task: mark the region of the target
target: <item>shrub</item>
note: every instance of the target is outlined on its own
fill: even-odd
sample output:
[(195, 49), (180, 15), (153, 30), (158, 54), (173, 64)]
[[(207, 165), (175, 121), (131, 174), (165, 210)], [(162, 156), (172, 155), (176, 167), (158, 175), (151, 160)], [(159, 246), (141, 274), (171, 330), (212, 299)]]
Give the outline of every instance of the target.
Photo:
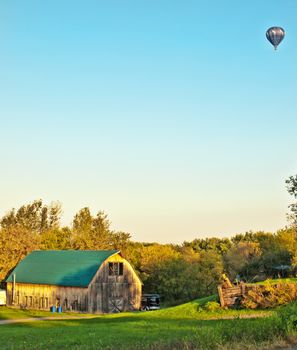
[(218, 310), (222, 308), (221, 307), (219, 303), (215, 301), (210, 301), (206, 303), (205, 308), (208, 312), (209, 311), (213, 312)]
[(286, 304), (293, 301), (293, 300), (297, 299), (297, 284), (291, 283), (282, 283), (280, 284), (270, 284), (254, 286), (250, 289), (244, 297), (241, 303), (245, 308), (255, 309), (256, 308), (269, 308), (278, 306)]

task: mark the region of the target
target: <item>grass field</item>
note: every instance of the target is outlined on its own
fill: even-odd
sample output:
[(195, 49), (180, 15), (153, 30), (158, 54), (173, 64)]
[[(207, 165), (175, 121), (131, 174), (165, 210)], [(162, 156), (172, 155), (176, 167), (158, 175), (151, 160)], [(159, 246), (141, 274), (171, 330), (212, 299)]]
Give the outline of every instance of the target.
[(86, 314), (64, 313), (53, 313), (48, 311), (32, 310), (21, 310), (16, 308), (12, 308), (1, 306), (0, 307), (0, 321), (3, 320), (14, 320), (18, 319), (35, 318), (47, 317), (60, 318), (65, 318), (65, 314), (68, 317), (72, 317), (74, 318), (78, 316), (81, 318), (86, 318), (95, 317), (95, 315), (93, 314)]
[(283, 278), (281, 279), (269, 279), (262, 282), (258, 282), (255, 284), (262, 284), (260, 285), (270, 284), (287, 283), (297, 283), (297, 278)]
[[(208, 301), (213, 300), (213, 296), (178, 306), (162, 310), (151, 312), (126, 313), (109, 315), (104, 315), (88, 318), (88, 315), (83, 315), (81, 319), (58, 319), (46, 321), (37, 321), (29, 323), (4, 325), (0, 325), (1, 343), (1, 349), (151, 349), (252, 349), (261, 348), (272, 349), (272, 344), (280, 344), (286, 341), (288, 337), (281, 320), (275, 311), (221, 310), (214, 312), (203, 310), (203, 305)], [(40, 312), (16, 310), (2, 307), (0, 314), (1, 319), (47, 316), (53, 315), (47, 312)]]

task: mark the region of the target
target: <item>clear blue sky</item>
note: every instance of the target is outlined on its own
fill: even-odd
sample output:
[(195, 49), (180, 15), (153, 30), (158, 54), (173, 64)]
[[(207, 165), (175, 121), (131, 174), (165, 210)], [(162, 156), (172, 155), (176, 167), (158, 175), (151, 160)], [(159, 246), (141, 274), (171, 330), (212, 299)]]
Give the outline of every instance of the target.
[[(206, 236), (228, 236), (251, 229), (275, 231), (286, 224), (286, 213), (290, 198), (286, 193), (284, 181), (289, 176), (297, 173), (297, 39), (297, 0), (262, 0), (154, 1), (96, 0), (64, 1), (0, 0), (0, 160), (0, 215), (13, 207), (41, 198), (47, 203), (57, 200), (61, 201), (64, 211), (63, 223), (70, 224), (74, 212), (87, 205), (95, 212), (101, 209), (109, 215), (114, 228), (130, 232), (135, 240), (169, 242), (180, 242)], [(284, 26), (286, 37), (276, 53), (265, 37), (266, 28), (276, 25)]]

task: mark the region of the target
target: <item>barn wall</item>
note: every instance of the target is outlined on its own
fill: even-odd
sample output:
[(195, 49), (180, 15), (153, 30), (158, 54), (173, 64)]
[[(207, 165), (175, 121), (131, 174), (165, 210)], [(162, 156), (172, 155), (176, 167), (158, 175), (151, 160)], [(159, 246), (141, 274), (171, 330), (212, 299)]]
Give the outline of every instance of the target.
[[(88, 288), (68, 287), (47, 285), (33, 284), (16, 283), (15, 298), (14, 306), (22, 308), (48, 310), (52, 306), (62, 306), (63, 310), (76, 311), (88, 311)], [(13, 292), (13, 283), (7, 283), (7, 304), (12, 306)]]
[[(110, 257), (103, 263), (95, 276), (89, 286), (89, 312), (115, 312), (139, 310), (141, 303), (142, 283), (129, 263), (118, 254), (117, 254)], [(123, 263), (123, 276), (109, 276), (109, 262), (119, 262)]]

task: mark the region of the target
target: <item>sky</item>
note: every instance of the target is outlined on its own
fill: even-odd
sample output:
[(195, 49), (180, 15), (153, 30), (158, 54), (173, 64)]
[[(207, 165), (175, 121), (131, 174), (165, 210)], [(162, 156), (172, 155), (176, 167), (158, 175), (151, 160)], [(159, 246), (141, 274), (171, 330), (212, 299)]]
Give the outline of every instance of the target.
[[(46, 1), (0, 0), (0, 216), (14, 208), (41, 198), (46, 204), (59, 200), (63, 207), (63, 224), (69, 225), (75, 213), (83, 207), (90, 207), (93, 213), (102, 210), (107, 213), (114, 229), (131, 233), (133, 240), (177, 243), (210, 236), (224, 237), (251, 230), (275, 231), (285, 226), (289, 203), (293, 200), (286, 191), (285, 179), (297, 173), (297, 44), (297, 0), (204, 1), (174, 0), (131, 1), (127, 0), (56, 0)], [(265, 32), (270, 26), (283, 26), (286, 36), (276, 52), (266, 39)]]

